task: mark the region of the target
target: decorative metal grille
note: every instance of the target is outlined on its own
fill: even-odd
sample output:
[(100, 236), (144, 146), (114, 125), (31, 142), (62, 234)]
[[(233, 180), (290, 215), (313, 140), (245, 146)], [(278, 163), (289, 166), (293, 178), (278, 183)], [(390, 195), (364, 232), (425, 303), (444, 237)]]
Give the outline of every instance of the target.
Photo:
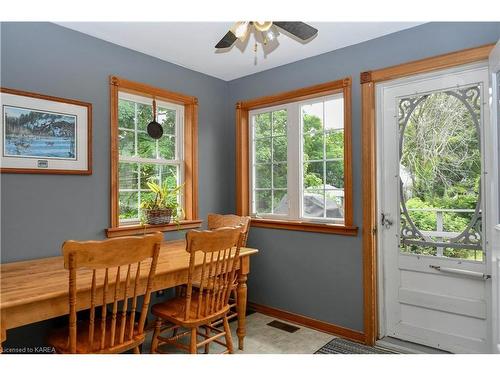
[[(437, 238), (426, 233), (418, 228), (410, 216), (406, 203), (404, 194), (403, 181), (400, 175), (400, 246), (411, 245), (423, 246), (440, 248), (455, 248), (468, 249), (478, 251), (482, 251), (482, 222), (481, 199), (481, 190), (480, 188), (478, 198), (474, 212), (470, 221), (462, 232), (455, 236), (450, 238)], [(443, 93), (457, 98), (465, 107), (469, 113), (476, 128), (478, 140), (480, 137), (480, 120), (481, 112), (480, 95), (481, 93), (479, 84), (467, 87), (453, 90), (444, 91)], [(403, 143), (405, 131), (412, 114), (418, 106), (424, 103), (432, 94), (425, 94), (416, 96), (405, 98), (399, 100), (399, 156), (400, 163), (402, 158)], [(481, 179), (478, 184), (481, 186)]]

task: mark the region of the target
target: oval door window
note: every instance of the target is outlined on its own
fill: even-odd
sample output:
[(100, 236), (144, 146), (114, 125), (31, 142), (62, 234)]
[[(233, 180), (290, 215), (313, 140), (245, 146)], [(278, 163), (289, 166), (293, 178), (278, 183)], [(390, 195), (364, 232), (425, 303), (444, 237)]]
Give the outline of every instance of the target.
[(400, 196), (401, 216), (400, 250), (407, 253), (483, 261), (483, 255), (481, 233), (481, 149), (480, 132), (481, 110), (481, 89), (480, 84), (466, 87), (428, 93), (398, 99), (399, 117)]

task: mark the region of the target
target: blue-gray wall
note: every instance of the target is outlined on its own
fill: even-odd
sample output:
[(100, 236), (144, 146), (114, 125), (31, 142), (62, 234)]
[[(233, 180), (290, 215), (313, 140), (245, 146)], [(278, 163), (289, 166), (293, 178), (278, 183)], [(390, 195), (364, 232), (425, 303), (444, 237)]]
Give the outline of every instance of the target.
[[(249, 281), (249, 300), (357, 330), (363, 331), (362, 250), (361, 229), (357, 238), (337, 235), (305, 233), (253, 227), (249, 239), (249, 245), (263, 250), (253, 261)], [(389, 66), (453, 51), (495, 42), (500, 38), (500, 23), (435, 23), (427, 24), (259, 73), (229, 82), (229, 97), (233, 105), (239, 101), (352, 76), (352, 100), (354, 225), (362, 226), (361, 139), (361, 109), (359, 76), (361, 72)], [(235, 119), (233, 110), (230, 117), (229, 130)]]
[[(66, 239), (92, 239), (104, 237), (104, 230), (110, 224), (110, 173), (109, 76), (113, 75), (198, 97), (199, 101), (199, 139), (204, 141), (199, 142), (199, 197), (200, 217), (205, 217), (208, 212), (228, 212), (233, 206), (227, 197), (232, 194), (233, 177), (225, 172), (232, 167), (231, 158), (221, 147), (221, 140), (225, 139), (228, 115), (225, 110), (227, 94), (227, 82), (182, 67), (49, 23), (1, 23), (1, 86), (90, 102), (93, 106), (93, 171), (92, 176), (7, 174), (1, 174), (1, 207), (2, 211), (1, 230), (1, 261), (5, 262), (59, 255), (62, 242)], [(176, 234), (170, 233), (165, 236), (171, 238)]]
[[(104, 236), (103, 229), (109, 225), (109, 107), (108, 76), (112, 74), (199, 97), (199, 187), (200, 217), (205, 217), (208, 212), (233, 212), (235, 205), (234, 104), (238, 101), (350, 76), (353, 80), (353, 154), (354, 222), (361, 226), (361, 157), (359, 72), (493, 42), (500, 37), (500, 23), (442, 23), (428, 24), (232, 81), (226, 82), (51, 24), (43, 23), (1, 23), (1, 86), (92, 102), (93, 106), (93, 176), (19, 175), (1, 174), (1, 262), (58, 255), (61, 243), (67, 238), (78, 239), (100, 238)], [(249, 240), (251, 245), (261, 249), (260, 255), (253, 257), (249, 282), (249, 300), (357, 330), (363, 329), (361, 236), (355, 237), (252, 228)], [(10, 331), (8, 344), (33, 338), (33, 331), (27, 328)], [(46, 326), (38, 324), (40, 331)]]

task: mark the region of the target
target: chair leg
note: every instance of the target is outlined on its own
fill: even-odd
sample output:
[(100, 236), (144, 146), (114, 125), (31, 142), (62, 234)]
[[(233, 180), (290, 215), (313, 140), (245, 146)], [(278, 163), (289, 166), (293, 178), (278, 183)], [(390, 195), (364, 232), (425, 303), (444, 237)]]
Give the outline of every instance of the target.
[(224, 316), (223, 321), (224, 329), (225, 333), (225, 337), (227, 348), (230, 354), (234, 353), (233, 352), (233, 345), (230, 327), (229, 324), (227, 317), (228, 316)]
[(157, 317), (155, 322), (155, 326), (152, 338), (151, 346), (151, 350), (150, 351), (152, 354), (157, 352), (158, 345), (159, 339), (158, 341), (158, 337), (161, 331), (162, 322), (161, 318)]
[(137, 346), (133, 348), (133, 353), (136, 354), (141, 354), (141, 350), (140, 352), (139, 346)]
[[(211, 343), (207, 343), (206, 345), (205, 343), (204, 352), (205, 354), (209, 354), (209, 344)], [(205, 333), (207, 336), (208, 337), (210, 333), (210, 329), (207, 327), (205, 327)]]
[(192, 328), (191, 330), (190, 345), (190, 354), (197, 354), (197, 330), (196, 328)]
[(235, 302), (237, 305), (237, 292), (236, 288), (233, 288), (231, 292), (232, 296), (232, 299), (233, 297)]

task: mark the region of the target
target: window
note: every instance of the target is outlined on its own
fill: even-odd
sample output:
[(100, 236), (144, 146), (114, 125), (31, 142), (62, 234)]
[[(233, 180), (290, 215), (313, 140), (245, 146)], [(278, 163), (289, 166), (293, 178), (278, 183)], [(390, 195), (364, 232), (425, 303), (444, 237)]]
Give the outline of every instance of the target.
[(252, 225), (265, 227), (347, 234), (357, 234), (357, 229), (352, 224), (350, 146), (350, 78), (237, 104), (237, 113), (238, 213), (252, 215)]
[[(184, 213), (180, 226), (185, 229), (199, 227), (201, 223), (197, 218), (197, 146), (197, 99), (190, 97), (111, 76), (111, 227), (107, 229), (108, 237), (157, 231), (176, 230), (180, 228), (176, 223), (160, 226), (143, 226), (140, 222), (141, 213), (140, 208), (141, 202), (152, 194), (147, 185), (149, 180), (166, 181), (171, 188), (183, 184), (185, 188), (178, 198)], [(163, 131), (161, 138), (156, 140), (150, 137), (147, 132), (147, 124), (153, 119), (152, 106), (153, 97), (156, 101), (156, 120), (162, 125)]]
[[(148, 135), (146, 129), (153, 116), (151, 100), (146, 97), (119, 92), (118, 115), (119, 200), (119, 224), (138, 223), (140, 219), (140, 204), (144, 198), (150, 198), (151, 194), (146, 183), (151, 180), (165, 182), (172, 189), (183, 183), (182, 144), (183, 118), (183, 106), (172, 103), (157, 100), (157, 121), (162, 125), (164, 132), (161, 138), (156, 140)], [(177, 199), (182, 200), (181, 195)]]

